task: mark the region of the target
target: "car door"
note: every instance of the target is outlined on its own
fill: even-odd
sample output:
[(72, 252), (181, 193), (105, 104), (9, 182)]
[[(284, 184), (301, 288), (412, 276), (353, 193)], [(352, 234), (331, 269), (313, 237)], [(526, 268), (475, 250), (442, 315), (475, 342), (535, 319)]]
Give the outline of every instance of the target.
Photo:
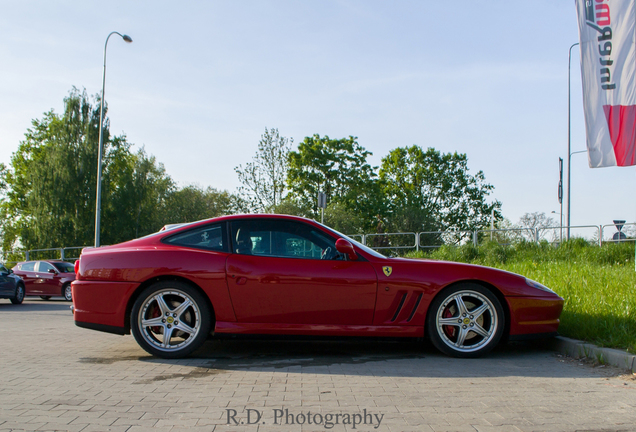
[(14, 294), (14, 285), (13, 280), (9, 277), (9, 273), (8, 269), (4, 266), (0, 264), (0, 295), (5, 296), (10, 296)]
[(26, 295), (32, 295), (37, 294), (38, 287), (36, 283), (37, 279), (36, 266), (37, 262), (33, 261), (21, 263), (19, 270), (16, 270), (16, 274), (17, 274), (24, 280), (25, 286)]
[(336, 325), (372, 325), (377, 289), (377, 277), (373, 266), (365, 260), (349, 261), (335, 251), (335, 239), (313, 225), (283, 219), (255, 218), (231, 222), (231, 232), (234, 253), (227, 258), (226, 265), (229, 289), (237, 320), (246, 323), (270, 323)]
[(56, 296), (62, 295), (59, 287), (58, 289), (58, 283), (57, 271), (52, 264), (44, 261), (38, 261), (36, 269), (37, 269), (39, 295)]

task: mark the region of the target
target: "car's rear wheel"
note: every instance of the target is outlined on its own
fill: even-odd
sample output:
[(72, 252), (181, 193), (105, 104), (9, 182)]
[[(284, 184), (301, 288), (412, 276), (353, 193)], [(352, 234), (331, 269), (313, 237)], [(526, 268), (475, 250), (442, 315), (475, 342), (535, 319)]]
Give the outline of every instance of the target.
[(12, 304), (20, 304), (23, 302), (25, 295), (25, 290), (24, 286), (20, 283), (16, 287), (15, 295), (10, 300)]
[(150, 354), (163, 358), (180, 358), (189, 355), (203, 344), (210, 332), (211, 326), (211, 311), (204, 297), (193, 287), (185, 283), (177, 281), (161, 281), (150, 286), (141, 293), (134, 304), (131, 313), (131, 329), (134, 336), (139, 345)]
[(47, 301), (50, 300), (51, 296), (40, 296), (40, 298)]
[(446, 288), (435, 298), (431, 304), (427, 318), (427, 332), (432, 342), (439, 350), (448, 355), (467, 358), (479, 357), (493, 349), (502, 337), (505, 324), (505, 318), (502, 306), (496, 296), (489, 290), (479, 285), (471, 283), (467, 283)]
[(72, 291), (70, 283), (66, 283), (62, 289), (62, 294), (66, 301), (72, 301)]

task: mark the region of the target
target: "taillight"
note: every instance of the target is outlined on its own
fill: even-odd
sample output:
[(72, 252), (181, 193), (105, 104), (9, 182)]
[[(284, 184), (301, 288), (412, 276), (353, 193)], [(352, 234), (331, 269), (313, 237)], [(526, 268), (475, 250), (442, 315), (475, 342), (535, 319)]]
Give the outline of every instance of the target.
[(80, 260), (79, 258), (75, 261), (74, 266), (74, 271), (77, 277), (79, 274), (79, 268)]

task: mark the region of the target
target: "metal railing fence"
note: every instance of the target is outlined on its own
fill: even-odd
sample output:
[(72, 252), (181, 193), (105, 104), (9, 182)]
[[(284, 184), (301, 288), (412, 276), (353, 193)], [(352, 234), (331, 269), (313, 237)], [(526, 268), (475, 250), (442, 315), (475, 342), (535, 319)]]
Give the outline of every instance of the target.
[[(456, 230), (419, 232), (415, 236), (415, 244), (409, 244), (403, 242), (399, 243), (393, 240), (399, 236), (413, 236), (415, 233), (365, 234), (348, 235), (373, 249), (402, 249), (423, 250), (439, 248), (444, 245), (458, 246), (468, 243), (478, 246), (489, 241), (495, 242), (501, 245), (508, 245), (522, 241), (537, 243), (545, 241), (551, 244), (557, 245), (566, 240), (568, 227), (564, 226), (557, 227), (523, 228), (463, 231)], [(617, 231), (615, 224), (601, 225), (588, 225), (570, 226), (570, 238), (582, 238), (591, 243), (601, 245), (605, 243), (628, 242), (636, 242), (636, 223), (626, 223), (623, 227), (627, 227), (630, 234), (616, 236)], [(388, 238), (388, 244), (378, 245), (368, 242), (369, 238)]]
[[(503, 245), (508, 245), (522, 241), (538, 243), (544, 241), (557, 245), (566, 239), (567, 226), (557, 227), (496, 229), (492, 230), (455, 230), (419, 232), (350, 234), (349, 237), (376, 250), (393, 250), (397, 251), (412, 250), (418, 251), (435, 249), (445, 245), (460, 246), (464, 244), (471, 243), (476, 246), (491, 241)], [(606, 243), (636, 242), (636, 223), (625, 223), (619, 232), (614, 224), (570, 226), (570, 238), (582, 238), (591, 243), (601, 246)], [(25, 250), (0, 251), (0, 260), (7, 265), (14, 264), (21, 261), (55, 259), (72, 262), (78, 259), (82, 249), (90, 246), (75, 246), (69, 247)]]
[(88, 246), (74, 246), (72, 247), (50, 248), (42, 249), (20, 250), (4, 251), (0, 252), (0, 258), (5, 265), (10, 264), (15, 264), (22, 261), (39, 260), (59, 260), (73, 262), (78, 259), (82, 249)]

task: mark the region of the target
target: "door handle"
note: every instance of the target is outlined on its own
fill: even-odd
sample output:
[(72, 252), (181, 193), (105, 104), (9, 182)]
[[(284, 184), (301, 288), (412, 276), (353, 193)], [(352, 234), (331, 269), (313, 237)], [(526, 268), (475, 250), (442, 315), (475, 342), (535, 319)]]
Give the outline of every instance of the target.
[(236, 284), (239, 285), (245, 285), (247, 281), (247, 278), (245, 277), (240, 277), (236, 280)]

